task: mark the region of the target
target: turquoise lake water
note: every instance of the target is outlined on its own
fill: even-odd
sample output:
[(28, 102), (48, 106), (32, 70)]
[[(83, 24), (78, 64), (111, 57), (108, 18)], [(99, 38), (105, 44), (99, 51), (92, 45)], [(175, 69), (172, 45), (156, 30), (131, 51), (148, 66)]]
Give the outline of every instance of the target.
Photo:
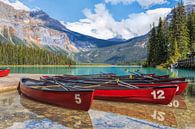
[(87, 112), (79, 111), (75, 110), (71, 110), (54, 106), (45, 104), (25, 98), (24, 96), (19, 96), (16, 91), (5, 93), (0, 93), (0, 129), (35, 129), (65, 129), (69, 128), (78, 129), (135, 129), (157, 129), (155, 128), (166, 129), (172, 128), (185, 129), (187, 128), (194, 129), (195, 127), (195, 70), (173, 69), (166, 69), (146, 68), (127, 66), (95, 67), (88, 67), (71, 67), (71, 69), (64, 67), (11, 67), (12, 73), (22, 73), (45, 74), (71, 74), (75, 75), (84, 74), (109, 73), (114, 73), (120, 75), (125, 75), (129, 74), (138, 70), (142, 73), (155, 73), (161, 75), (168, 74), (173, 77), (185, 77), (189, 83), (188, 89), (186, 90), (185, 94), (175, 97), (173, 101), (168, 105), (141, 104), (137, 103), (132, 103), (112, 102), (106, 101), (94, 100), (91, 109)]
[(42, 74), (71, 74), (76, 75), (83, 74), (87, 74), (106, 73), (114, 73), (120, 75), (134, 74), (131, 72), (136, 72), (134, 71), (138, 70), (142, 73), (155, 73), (159, 75), (169, 74), (170, 75), (173, 77), (184, 77), (193, 79), (195, 76), (195, 70), (189, 69), (186, 70), (182, 69), (166, 69), (148, 68), (137, 67), (127, 66), (112, 66), (98, 67), (88, 66), (83, 67), (75, 66), (70, 68), (66, 67), (10, 67), (11, 69), (11, 73), (23, 73)]

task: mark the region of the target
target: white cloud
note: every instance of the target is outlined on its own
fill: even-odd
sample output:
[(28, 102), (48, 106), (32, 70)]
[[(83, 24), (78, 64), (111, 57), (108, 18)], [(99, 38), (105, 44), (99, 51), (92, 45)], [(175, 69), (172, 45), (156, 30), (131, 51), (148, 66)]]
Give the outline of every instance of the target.
[(184, 4), (186, 5), (191, 4), (195, 4), (195, 0), (184, 0)]
[(149, 8), (147, 7), (158, 4), (162, 4), (167, 2), (167, 0), (105, 0), (106, 3), (110, 3), (115, 5), (119, 3), (128, 4), (132, 4), (130, 3), (136, 2), (140, 5), (145, 8)]
[(6, 0), (0, 0), (0, 1), (13, 7), (18, 10), (21, 10), (30, 11), (30, 9), (18, 0), (15, 0), (11, 2), (12, 1)]
[(123, 19), (120, 21), (116, 21), (109, 12), (106, 8), (104, 4), (97, 4), (96, 6), (95, 4), (94, 14), (91, 10), (87, 9), (84, 9), (83, 12), (86, 18), (85, 19), (81, 19), (77, 22), (70, 23), (66, 23), (65, 25), (68, 29), (84, 34), (92, 36), (97, 38), (106, 39), (117, 37), (120, 37), (126, 39), (145, 34), (150, 30), (150, 26), (154, 21), (157, 25), (159, 17), (165, 17), (171, 10), (171, 8), (161, 8), (153, 10), (149, 10), (145, 12), (136, 14), (131, 14), (127, 19)]

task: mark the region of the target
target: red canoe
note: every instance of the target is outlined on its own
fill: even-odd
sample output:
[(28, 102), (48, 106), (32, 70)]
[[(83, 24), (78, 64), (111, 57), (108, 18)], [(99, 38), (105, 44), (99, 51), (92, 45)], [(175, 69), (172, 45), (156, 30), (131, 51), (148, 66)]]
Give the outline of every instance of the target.
[(112, 86), (114, 87), (109, 87), (109, 89), (100, 88), (96, 89), (95, 90), (94, 98), (97, 99), (114, 101), (131, 102), (152, 103), (155, 104), (168, 104), (171, 102), (175, 95), (177, 86), (173, 86), (153, 87), (144, 88), (132, 89), (127, 89), (119, 88), (119, 86)]
[(157, 78), (169, 78), (169, 75), (162, 75), (150, 74), (140, 74), (144, 76), (149, 76)]
[(141, 74), (141, 76), (148, 76), (161, 79), (164, 78), (169, 78), (169, 75), (162, 75), (150, 74)]
[(145, 81), (160, 82), (168, 82), (181, 81), (185, 81), (185, 78), (173, 78), (159, 77), (144, 76), (133, 76), (133, 77), (132, 79), (129, 75), (125, 75), (123, 76), (116, 76), (116, 78), (118, 78), (122, 80), (131, 81), (139, 81), (137, 80)]
[[(113, 74), (93, 74), (95, 75), (90, 76), (92, 75), (71, 75), (55, 76), (58, 77), (63, 77), (69, 79), (97, 79), (95, 80), (100, 79), (118, 79), (130, 82), (134, 81), (138, 82), (137, 81), (143, 82), (144, 81), (149, 81), (157, 83), (164, 82), (170, 82), (181, 81), (185, 81), (185, 78), (169, 78), (169, 76), (168, 75), (158, 76), (153, 77), (151, 76), (131, 76), (133, 77), (131, 80), (130, 75), (116, 76)], [(45, 77), (49, 77), (47, 76), (42, 76)]]
[(23, 78), (22, 80), (21, 78), (18, 88), (18, 92), (23, 94), (28, 97), (33, 99), (36, 100), (43, 102), (60, 106), (67, 108), (79, 110), (83, 110), (88, 111), (92, 103), (94, 92), (93, 90), (86, 89), (82, 90), (73, 88), (65, 88), (65, 89), (58, 85), (49, 84), (48, 82), (40, 81), (31, 79)]
[(8, 76), (9, 72), (10, 74), (10, 69), (0, 69), (0, 77), (3, 77)]
[(155, 76), (150, 76), (152, 77), (161, 79), (165, 78), (163, 79), (169, 78), (169, 75), (153, 75)]
[(74, 87), (76, 86), (80, 88), (90, 88), (95, 90), (94, 97), (96, 99), (109, 100), (114, 101), (133, 102), (151, 103), (158, 104), (169, 104), (175, 95), (176, 94), (177, 86), (173, 85), (159, 86), (151, 86), (145, 87), (147, 86), (139, 87), (133, 86), (128, 84), (126, 85), (115, 84), (110, 82), (110, 81), (102, 83), (96, 83), (84, 82), (76, 80), (70, 81), (72, 80), (65, 80), (64, 78), (54, 77), (48, 77), (44, 76), (45, 79), (58, 81), (64, 84), (65, 85)]
[[(149, 82), (145, 82), (141, 80), (137, 81), (135, 80), (131, 81), (133, 80), (125, 80), (121, 79), (121, 80), (130, 84), (133, 85), (140, 87), (145, 87), (145, 86), (149, 87), (158, 86), (170, 86), (174, 85), (178, 86), (176, 91), (176, 95), (179, 95), (183, 93), (187, 87), (188, 86), (188, 82), (183, 81), (179, 81), (173, 80), (169, 82), (161, 81), (163, 82), (156, 81), (153, 83)], [(70, 81), (68, 82), (71, 82), (72, 79), (74, 81), (75, 79), (78, 80), (82, 80), (82, 78), (79, 79), (79, 77), (75, 78), (76, 76), (75, 76), (72, 78), (61, 76), (55, 76), (53, 77), (61, 78), (62, 82), (64, 80), (66, 83), (69, 79)], [(96, 84), (94, 83), (98, 84), (98, 80), (100, 82), (105, 82), (109, 80), (104, 79), (106, 80), (99, 80), (96, 78), (93, 79), (88, 79), (90, 80), (85, 79), (85, 81), (87, 81), (92, 84)], [(41, 76), (44, 78), (48, 78), (50, 76)], [(181, 80), (185, 80), (185, 78), (183, 79), (182, 77)], [(178, 77), (177, 79), (179, 79)], [(113, 85), (112, 83), (111, 85)], [(116, 85), (115, 83), (114, 85)]]
[(180, 81), (176, 82), (172, 82), (166, 83), (144, 83), (146, 84), (142, 83), (132, 83), (133, 85), (141, 87), (139, 86), (148, 86), (146, 87), (151, 86), (164, 86), (177, 85), (178, 86), (176, 91), (176, 95), (179, 95), (183, 93), (187, 87), (188, 86), (188, 82)]

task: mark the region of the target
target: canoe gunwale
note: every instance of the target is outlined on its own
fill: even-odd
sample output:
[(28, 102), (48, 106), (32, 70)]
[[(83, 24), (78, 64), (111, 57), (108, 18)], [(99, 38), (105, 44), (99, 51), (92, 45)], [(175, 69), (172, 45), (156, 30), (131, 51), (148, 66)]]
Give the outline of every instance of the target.
[[(91, 89), (87, 89), (77, 90), (79, 89), (71, 90), (66, 90), (64, 89), (60, 91), (59, 90), (51, 89), (53, 90), (41, 89), (41, 88), (39, 89), (31, 87), (33, 86), (27, 85), (23, 82), (23, 79), (28, 79), (32, 81), (38, 81), (34, 79), (25, 78), (21, 78), (20, 83), (19, 81), (20, 85), (21, 87), (21, 85), (26, 87), (30, 89), (42, 91), (49, 92), (59, 92), (57, 93), (61, 92), (65, 93), (66, 92), (92, 92), (95, 90)], [(44, 86), (47, 86), (45, 85), (41, 85), (42, 86), (43, 86), (44, 89)], [(40, 86), (39, 84), (35, 86)]]

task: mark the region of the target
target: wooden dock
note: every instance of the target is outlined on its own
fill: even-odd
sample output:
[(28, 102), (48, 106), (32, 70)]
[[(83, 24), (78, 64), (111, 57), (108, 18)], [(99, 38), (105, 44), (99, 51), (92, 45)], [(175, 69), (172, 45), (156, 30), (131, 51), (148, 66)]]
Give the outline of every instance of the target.
[(188, 59), (182, 60), (179, 61), (172, 65), (172, 67), (177, 68), (195, 68), (195, 52), (192, 52), (187, 54), (188, 55)]
[(191, 58), (179, 61), (174, 64), (173, 65), (174, 68), (195, 68), (195, 57)]

